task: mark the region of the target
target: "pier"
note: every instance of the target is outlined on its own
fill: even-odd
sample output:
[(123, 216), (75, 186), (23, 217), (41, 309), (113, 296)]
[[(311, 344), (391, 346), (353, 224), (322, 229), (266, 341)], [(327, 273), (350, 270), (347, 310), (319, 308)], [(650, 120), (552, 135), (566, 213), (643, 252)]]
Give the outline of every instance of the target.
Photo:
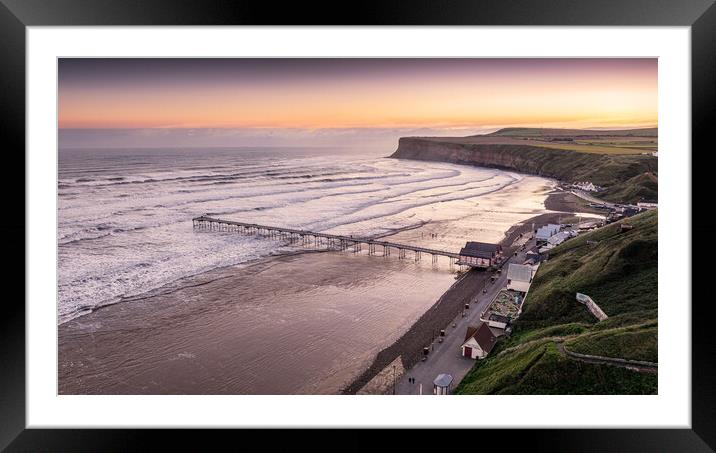
[(409, 250), (415, 262), (420, 261), (423, 255), (430, 255), (433, 265), (437, 265), (439, 257), (447, 258), (451, 267), (459, 261), (460, 256), (456, 253), (368, 238), (339, 235), (317, 232), (226, 220), (205, 216), (192, 219), (194, 229), (204, 230), (234, 232), (263, 236), (272, 239), (286, 240), (292, 244), (299, 243), (319, 248), (323, 247), (339, 251), (351, 251), (355, 253), (359, 253), (367, 246), (368, 255), (374, 255), (386, 257), (391, 256), (391, 252), (397, 252), (398, 259), (407, 259), (407, 253)]

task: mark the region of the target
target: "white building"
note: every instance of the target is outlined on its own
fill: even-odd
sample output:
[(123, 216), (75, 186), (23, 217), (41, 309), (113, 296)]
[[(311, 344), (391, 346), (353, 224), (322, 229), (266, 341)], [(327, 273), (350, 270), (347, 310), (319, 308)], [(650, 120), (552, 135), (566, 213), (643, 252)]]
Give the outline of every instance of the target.
[(637, 205), (639, 208), (650, 209), (654, 209), (658, 207), (658, 204), (656, 203), (644, 202), (638, 202)]
[(513, 290), (525, 293), (528, 291), (534, 275), (534, 269), (530, 266), (510, 263), (508, 268), (507, 277), (507, 289)]
[(554, 224), (548, 224), (538, 229), (535, 235), (536, 240), (538, 244), (547, 242), (549, 238), (560, 231), (560, 225)]
[(473, 359), (481, 359), (487, 356), (495, 346), (497, 338), (490, 329), (487, 323), (481, 323), (477, 326), (468, 326), (466, 334), (465, 340), (461, 347), (461, 356)]
[(569, 233), (571, 232), (563, 231), (558, 233), (557, 233), (549, 238), (547, 241), (549, 245), (555, 246), (560, 244), (571, 237), (573, 236)]
[(573, 184), (573, 186), (585, 191), (590, 192), (598, 192), (600, 189), (600, 187), (593, 184), (594, 183), (588, 182), (578, 182)]

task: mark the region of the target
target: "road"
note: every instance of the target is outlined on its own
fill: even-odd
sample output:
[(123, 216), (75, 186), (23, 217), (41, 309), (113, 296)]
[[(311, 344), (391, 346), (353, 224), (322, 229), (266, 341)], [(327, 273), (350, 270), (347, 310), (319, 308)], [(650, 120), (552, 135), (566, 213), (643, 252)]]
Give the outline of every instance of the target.
[(613, 203), (607, 202), (591, 195), (583, 191), (575, 189), (571, 189), (571, 193), (578, 197), (583, 199), (591, 203), (602, 204), (612, 209), (616, 207)]
[[(459, 316), (455, 319), (456, 327), (450, 325), (445, 327), (446, 334), (441, 344), (436, 338), (426, 361), (420, 362), (406, 372), (396, 384), (395, 394), (420, 394), (420, 384), (422, 384), (422, 393), (432, 395), (433, 387), (433, 381), (439, 374), (444, 373), (450, 374), (453, 378), (452, 388), (453, 390), (475, 364), (475, 360), (463, 357), (461, 351), (468, 325), (474, 325), (480, 322), (479, 317), (500, 290), (506, 286), (507, 280), (507, 263), (511, 262), (521, 264), (525, 259), (525, 251), (518, 251), (517, 257), (512, 256), (505, 264), (502, 272), (494, 283), (485, 283), (486, 293), (478, 292), (473, 299), (465, 317)], [(528, 250), (536, 243), (531, 238), (524, 250)], [(416, 383), (409, 383), (408, 378), (414, 378)]]

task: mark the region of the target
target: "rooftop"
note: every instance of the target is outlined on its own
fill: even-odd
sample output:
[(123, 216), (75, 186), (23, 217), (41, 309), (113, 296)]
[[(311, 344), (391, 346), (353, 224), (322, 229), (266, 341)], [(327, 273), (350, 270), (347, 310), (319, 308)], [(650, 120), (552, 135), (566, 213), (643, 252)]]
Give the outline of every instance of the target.
[(554, 224), (548, 224), (538, 229), (536, 233), (536, 238), (547, 238), (557, 233), (561, 229), (560, 225)]
[(494, 347), (497, 341), (497, 338), (486, 323), (480, 323), (479, 325), (473, 326), (468, 326), (467, 333), (466, 332), (465, 342), (474, 337), (477, 342), (485, 353), (489, 353)]
[(453, 378), (451, 375), (447, 374), (439, 374), (434, 381), (434, 385), (441, 387), (448, 387), (452, 382)]
[(489, 259), (494, 257), (494, 252), (483, 250), (470, 249), (466, 248), (462, 248), (459, 253), (459, 255), (472, 257)]
[(510, 263), (508, 268), (507, 277), (509, 279), (515, 281), (531, 282), (533, 273), (533, 268), (530, 266)]
[(502, 246), (498, 244), (487, 243), (470, 241), (461, 249), (459, 254), (464, 256), (468, 256), (480, 258), (486, 258), (488, 259), (494, 257), (496, 253), (500, 252), (502, 250)]

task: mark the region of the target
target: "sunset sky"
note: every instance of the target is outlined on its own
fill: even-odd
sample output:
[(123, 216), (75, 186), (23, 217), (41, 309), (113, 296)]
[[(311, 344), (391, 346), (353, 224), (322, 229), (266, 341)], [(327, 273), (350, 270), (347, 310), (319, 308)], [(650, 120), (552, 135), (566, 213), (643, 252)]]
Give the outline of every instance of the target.
[(647, 127), (657, 125), (657, 59), (59, 59), (59, 127), (67, 129), (227, 128), (483, 128), (509, 126), (533, 126), (601, 128)]

